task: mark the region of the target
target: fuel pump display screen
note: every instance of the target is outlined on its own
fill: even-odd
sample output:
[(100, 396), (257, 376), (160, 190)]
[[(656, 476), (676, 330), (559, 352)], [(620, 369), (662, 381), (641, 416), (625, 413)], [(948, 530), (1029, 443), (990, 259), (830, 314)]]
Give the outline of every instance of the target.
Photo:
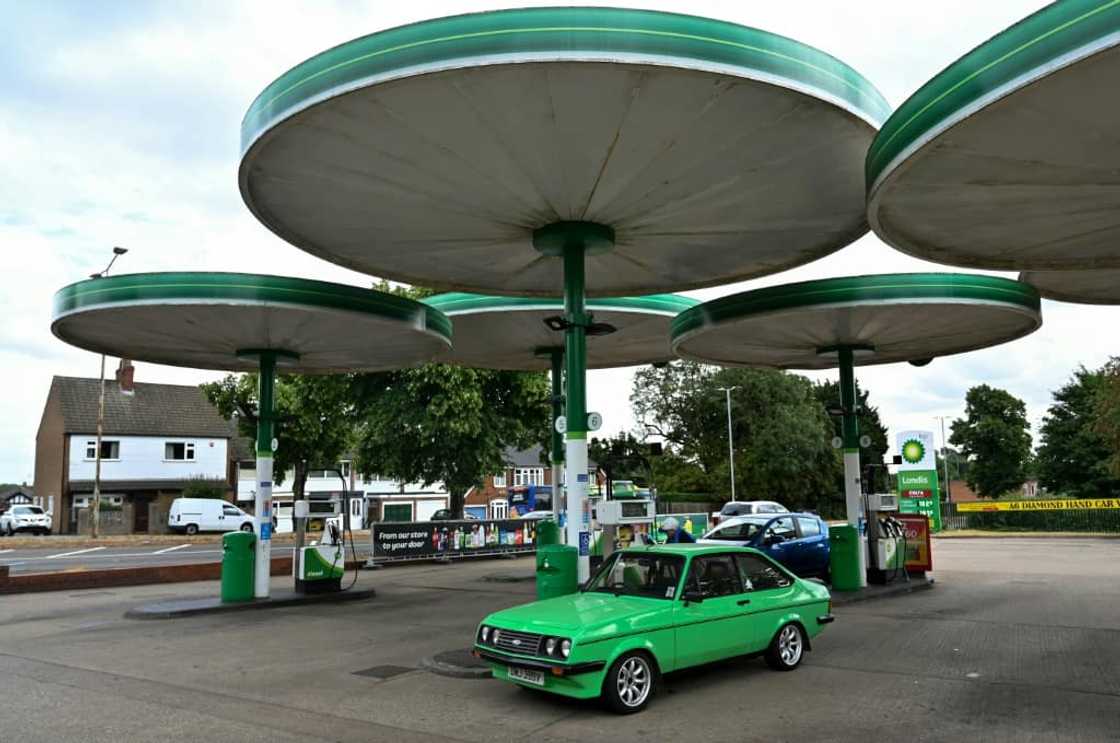
[(622, 519), (641, 519), (647, 517), (647, 503), (643, 501), (638, 502), (620, 502)]

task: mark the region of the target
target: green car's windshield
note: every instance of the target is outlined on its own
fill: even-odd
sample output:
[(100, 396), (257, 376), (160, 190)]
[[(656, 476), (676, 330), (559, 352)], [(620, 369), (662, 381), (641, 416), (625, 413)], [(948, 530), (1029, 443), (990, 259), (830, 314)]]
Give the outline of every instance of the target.
[(677, 555), (635, 552), (617, 552), (608, 559), (587, 585), (586, 591), (611, 593), (617, 595), (639, 596), (671, 600), (675, 598), (685, 559)]

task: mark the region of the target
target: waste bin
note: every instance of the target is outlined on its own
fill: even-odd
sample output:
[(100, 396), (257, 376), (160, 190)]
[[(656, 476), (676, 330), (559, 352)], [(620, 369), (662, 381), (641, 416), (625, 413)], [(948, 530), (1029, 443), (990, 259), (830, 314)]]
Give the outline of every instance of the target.
[(830, 544), (830, 567), (832, 582), (832, 589), (838, 591), (851, 591), (858, 590), (861, 586), (860, 565), (861, 561), (859, 552), (861, 544), (857, 527), (847, 524), (829, 527)]
[(536, 542), (538, 546), (552, 545), (556, 545), (560, 543), (560, 532), (559, 527), (556, 522), (550, 519), (539, 520), (536, 526)]
[(253, 533), (237, 531), (225, 534), (222, 541), (221, 602), (238, 602), (252, 600), (254, 593), (255, 543), (256, 538)]
[(536, 555), (536, 574), (537, 596), (539, 600), (567, 595), (576, 592), (578, 588), (577, 558), (578, 550), (572, 546), (553, 544), (551, 545), (538, 545)]

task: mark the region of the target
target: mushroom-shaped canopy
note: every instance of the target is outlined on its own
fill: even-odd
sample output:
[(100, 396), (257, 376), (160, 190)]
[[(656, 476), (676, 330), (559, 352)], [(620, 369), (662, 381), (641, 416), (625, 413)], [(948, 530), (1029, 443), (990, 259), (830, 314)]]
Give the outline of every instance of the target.
[[(545, 321), (563, 315), (563, 300), (556, 298), (521, 298), (449, 293), (423, 300), (450, 317), (455, 329), (455, 347), (443, 359), (470, 367), (518, 370), (544, 370), (550, 367), (550, 350), (563, 350), (564, 334), (549, 327)], [(664, 362), (675, 358), (669, 343), (669, 323), (681, 312), (699, 303), (695, 300), (674, 295), (590, 299), (585, 305), (595, 324), (609, 333), (591, 334), (587, 340), (587, 367), (606, 368)]]
[(872, 228), (884, 241), (907, 254), (951, 265), (1001, 270), (1055, 270), (1120, 268), (1120, 63), (1120, 4), (1112, 0), (1068, 0), (1051, 4), (980, 45), (938, 74), (895, 111), (875, 139), (867, 157), (868, 217)]
[(429, 360), (451, 347), (451, 323), (441, 312), (417, 301), (358, 287), (302, 279), (237, 273), (147, 273), (86, 280), (62, 288), (54, 297), (52, 332), (63, 341), (86, 350), (166, 365), (237, 371), (257, 371), (261, 352), (273, 351), (287, 371), (310, 373), (384, 370), (412, 366)]
[(679, 356), (722, 365), (762, 366), (789, 369), (820, 369), (838, 366), (838, 348), (852, 348), (855, 364), (877, 364), (904, 361), (923, 363), (928, 359), (997, 345), (1029, 334), (1041, 326), (1039, 293), (1024, 283), (991, 276), (933, 273), (929, 274), (892, 274), (836, 278), (769, 287), (716, 299), (687, 310), (672, 323), (672, 346)]
[(717, 285), (795, 267), (835, 251), (866, 232), (863, 157), (889, 107), (876, 89), (855, 71), (832, 56), (783, 36), (706, 18), (633, 9), (568, 7), (504, 10), (436, 19), (375, 33), (334, 47), (294, 67), (266, 88), (251, 105), (242, 124), (241, 194), (258, 219), (285, 240), (324, 259), (378, 276), (439, 289), (523, 296), (557, 296), (562, 288), (562, 261), (540, 254), (533, 247), (533, 231), (558, 222), (591, 222), (613, 230), (613, 248), (586, 258), (588, 296), (631, 296)]

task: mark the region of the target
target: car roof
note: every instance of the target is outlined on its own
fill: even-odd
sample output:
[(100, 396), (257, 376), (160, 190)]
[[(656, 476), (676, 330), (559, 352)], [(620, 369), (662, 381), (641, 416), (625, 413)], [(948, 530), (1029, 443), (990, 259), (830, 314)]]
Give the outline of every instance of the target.
[(768, 521), (781, 518), (796, 517), (812, 518), (818, 520), (824, 520), (817, 514), (802, 512), (784, 512), (780, 513), (769, 513), (747, 514), (732, 516), (720, 521), (716, 528), (738, 523), (749, 522)]
[(730, 551), (739, 551), (749, 553), (757, 553), (756, 549), (731, 545), (721, 545), (690, 543), (673, 543), (666, 544), (643, 546), (627, 548), (623, 552), (635, 554), (669, 554), (687, 557), (691, 555), (700, 555), (714, 553), (724, 553)]

